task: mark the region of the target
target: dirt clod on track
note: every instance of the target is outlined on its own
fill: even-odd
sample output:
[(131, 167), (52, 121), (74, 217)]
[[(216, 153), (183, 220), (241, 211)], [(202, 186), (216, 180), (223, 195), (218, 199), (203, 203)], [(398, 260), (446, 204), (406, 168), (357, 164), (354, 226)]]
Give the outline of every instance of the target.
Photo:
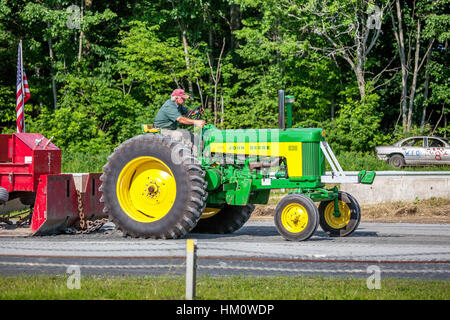
[[(399, 202), (361, 205), (362, 217), (361, 222), (371, 222), (396, 223), (400, 222), (411, 223), (450, 223), (450, 199), (435, 198), (424, 200), (419, 200), (412, 202)], [(276, 206), (270, 203), (267, 205), (257, 205), (249, 220), (272, 220)]]

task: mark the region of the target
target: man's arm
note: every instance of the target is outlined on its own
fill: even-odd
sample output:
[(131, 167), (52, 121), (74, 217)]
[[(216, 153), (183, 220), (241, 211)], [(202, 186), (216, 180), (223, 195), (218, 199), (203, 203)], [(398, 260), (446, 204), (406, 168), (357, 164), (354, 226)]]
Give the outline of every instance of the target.
[(198, 127), (203, 127), (205, 123), (205, 120), (196, 120), (188, 118), (181, 116), (177, 118), (177, 121), (182, 124), (191, 125), (200, 126)]

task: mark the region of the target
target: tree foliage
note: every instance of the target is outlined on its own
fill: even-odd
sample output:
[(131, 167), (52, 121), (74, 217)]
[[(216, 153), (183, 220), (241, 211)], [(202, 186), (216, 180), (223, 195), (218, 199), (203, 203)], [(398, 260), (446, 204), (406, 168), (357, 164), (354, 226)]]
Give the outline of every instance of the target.
[(207, 109), (206, 120), (221, 128), (275, 128), (278, 122), (277, 91), (283, 89), (295, 98), (293, 121), (295, 127), (325, 127), (330, 142), (339, 154), (349, 151), (372, 152), (376, 145), (389, 142), (402, 136), (419, 133), (449, 136), (449, 54), (448, 48), (450, 17), (447, 10), (450, 0), (343, 0), (221, 0), (212, 2), (201, 0), (188, 1), (184, 0), (157, 1), (143, 0), (124, 1), (64, 0), (0, 0), (0, 119), (0, 132), (5, 133), (15, 132), (15, 95), (17, 44), (22, 39), (24, 64), (31, 90), (31, 99), (25, 104), (26, 131), (41, 132), (65, 150), (92, 153), (106, 153), (118, 144), (139, 133), (141, 123), (152, 123), (156, 112), (175, 87), (183, 88), (193, 96), (187, 107), (201, 105)]

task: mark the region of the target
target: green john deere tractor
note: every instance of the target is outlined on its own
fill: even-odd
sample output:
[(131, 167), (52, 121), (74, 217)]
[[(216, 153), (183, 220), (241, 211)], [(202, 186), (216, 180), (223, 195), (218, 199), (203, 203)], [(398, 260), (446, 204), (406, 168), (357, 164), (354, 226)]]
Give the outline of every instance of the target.
[[(179, 139), (163, 134), (160, 129), (143, 126), (143, 134), (132, 138), (121, 144), (108, 159), (101, 177), (104, 208), (118, 228), (125, 234), (135, 237), (170, 239), (184, 237), (188, 232), (207, 233), (231, 233), (242, 227), (249, 218), (256, 204), (267, 204), (271, 189), (287, 189), (291, 191), (277, 204), (274, 217), (277, 230), (286, 240), (301, 241), (311, 237), (319, 225), (331, 236), (347, 236), (357, 228), (361, 217), (361, 211), (356, 199), (347, 193), (338, 191), (337, 187), (326, 188), (326, 184), (353, 183), (372, 184), (376, 172), (362, 171), (356, 176), (346, 176), (325, 140), (323, 130), (316, 128), (291, 128), (293, 96), (284, 97), (284, 91), (279, 90), (279, 129), (267, 129), (219, 130), (212, 125), (206, 125), (201, 131), (198, 141), (188, 134)], [(325, 173), (325, 159), (332, 167), (332, 175)], [(285, 126), (285, 104), (287, 108), (287, 122)], [(320, 202), (317, 208), (314, 202)]]

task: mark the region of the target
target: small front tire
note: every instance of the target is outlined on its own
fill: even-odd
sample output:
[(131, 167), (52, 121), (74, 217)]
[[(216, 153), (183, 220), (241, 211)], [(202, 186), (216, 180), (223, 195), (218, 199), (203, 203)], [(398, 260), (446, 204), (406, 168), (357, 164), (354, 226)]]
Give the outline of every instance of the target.
[(310, 198), (306, 196), (298, 194), (291, 194), (284, 197), (278, 204), (275, 210), (275, 225), (278, 231), (286, 240), (293, 241), (303, 241), (309, 239), (314, 233), (318, 227), (319, 217), (318, 209)]
[(325, 232), (331, 236), (340, 237), (348, 236), (356, 230), (359, 225), (361, 217), (361, 210), (359, 205), (355, 198), (348, 193), (340, 191), (338, 194), (338, 205), (340, 214), (337, 218), (334, 214), (334, 201), (327, 201), (321, 202), (319, 206), (320, 226)]

